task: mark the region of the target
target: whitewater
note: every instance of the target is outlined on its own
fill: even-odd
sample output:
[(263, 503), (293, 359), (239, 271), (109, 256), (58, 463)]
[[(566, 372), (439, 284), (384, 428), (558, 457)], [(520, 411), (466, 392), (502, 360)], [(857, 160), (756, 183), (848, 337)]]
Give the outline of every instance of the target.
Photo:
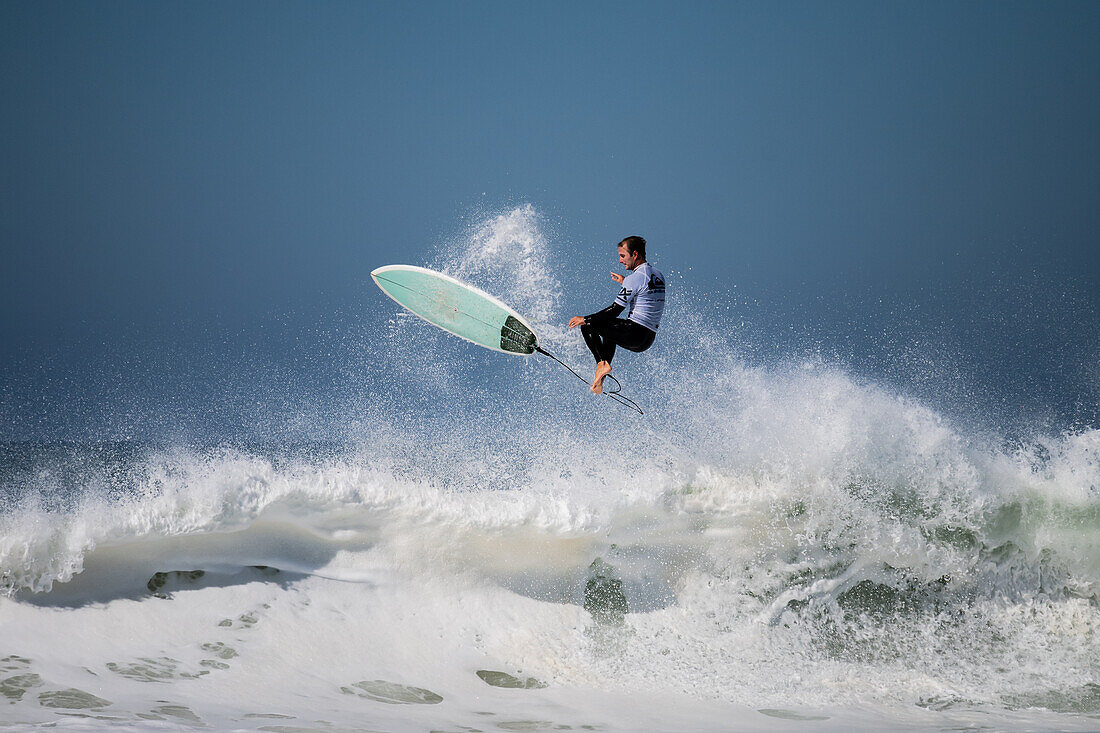
[[(615, 373), (647, 412), (643, 418), (583, 389), (576, 379), (545, 359), (493, 355), (397, 312), (363, 342), (375, 372), (364, 399), (337, 417), (349, 426), (339, 441), (226, 441), (216, 445), (99, 442), (0, 446), (0, 726), (77, 730), (410, 731), (583, 730), (611, 731), (1016, 730), (1100, 729), (1100, 429), (1010, 438), (964, 427), (896, 387), (862, 378), (823, 358), (759, 361), (703, 311), (656, 247), (652, 256), (669, 278), (669, 306), (655, 347), (617, 360)], [(563, 248), (538, 210), (525, 206), (481, 217), (424, 263), (493, 293), (529, 318), (547, 347), (588, 370), (590, 358), (567, 323)], [(394, 309), (364, 274), (364, 309)]]

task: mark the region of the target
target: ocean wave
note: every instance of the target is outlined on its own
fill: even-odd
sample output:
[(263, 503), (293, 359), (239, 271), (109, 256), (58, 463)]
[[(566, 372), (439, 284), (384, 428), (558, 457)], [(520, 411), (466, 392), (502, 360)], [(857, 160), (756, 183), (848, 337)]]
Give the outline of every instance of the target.
[[(326, 608), (339, 631), (313, 631), (336, 646), (359, 625), (346, 620), (366, 607), (383, 620), (359, 653), (404, 661), (430, 675), (418, 654), (436, 659), (427, 637), (464, 640), (461, 654), (483, 653), (511, 666), (507, 678), (577, 688), (593, 685), (604, 691), (666, 690), (744, 704), (904, 701), (932, 711), (984, 704), (1009, 708), (1034, 704), (1092, 712), (1100, 645), (1100, 430), (1011, 439), (967, 430), (918, 400), (821, 360), (755, 364), (711, 327), (671, 304), (669, 340), (622, 366), (623, 379), (647, 407), (642, 420), (563, 384), (536, 362), (516, 363), (466, 379), (461, 355), (424, 369), (414, 355), (436, 336), (415, 320), (395, 321), (386, 337), (400, 336), (386, 362), (396, 389), (414, 376), (430, 410), (410, 417), (382, 398), (378, 410), (357, 413), (361, 432), (342, 443), (175, 447), (135, 445), (5, 446), (0, 485), (0, 584), (9, 605), (97, 608), (107, 615), (167, 614), (165, 603), (194, 610), (197, 597), (243, 597), (252, 605), (295, 599), (278, 619), (288, 628)], [(545, 282), (547, 241), (532, 210), (489, 219), (445, 267), (484, 285), (519, 279), (513, 303), (530, 307), (557, 282)], [(546, 337), (568, 342), (559, 317), (537, 314)], [(115, 668), (155, 676), (170, 662), (119, 664)], [(403, 625), (422, 612), (425, 638), (409, 641)], [(392, 688), (359, 677), (341, 683), (352, 692)], [(680, 346), (705, 344), (707, 359)]]

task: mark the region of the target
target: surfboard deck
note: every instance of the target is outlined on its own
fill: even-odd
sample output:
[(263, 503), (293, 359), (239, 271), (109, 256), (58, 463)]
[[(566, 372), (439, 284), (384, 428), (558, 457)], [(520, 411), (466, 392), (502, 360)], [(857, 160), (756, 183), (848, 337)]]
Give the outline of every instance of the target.
[(537, 337), (533, 329), (520, 314), (489, 294), (443, 273), (412, 265), (390, 265), (376, 268), (370, 275), (381, 290), (407, 310), (447, 332), (483, 347), (503, 353), (522, 355), (533, 354), (537, 346)]

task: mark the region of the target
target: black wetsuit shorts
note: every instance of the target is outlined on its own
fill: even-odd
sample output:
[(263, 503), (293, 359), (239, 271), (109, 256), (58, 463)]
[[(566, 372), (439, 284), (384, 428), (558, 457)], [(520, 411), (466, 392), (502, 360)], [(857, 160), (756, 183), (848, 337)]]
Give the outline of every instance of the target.
[(586, 317), (585, 322), (580, 328), (586, 344), (598, 362), (605, 361), (610, 363), (618, 346), (633, 352), (643, 352), (653, 344), (657, 332), (632, 321), (616, 318), (624, 307), (614, 304), (604, 310)]

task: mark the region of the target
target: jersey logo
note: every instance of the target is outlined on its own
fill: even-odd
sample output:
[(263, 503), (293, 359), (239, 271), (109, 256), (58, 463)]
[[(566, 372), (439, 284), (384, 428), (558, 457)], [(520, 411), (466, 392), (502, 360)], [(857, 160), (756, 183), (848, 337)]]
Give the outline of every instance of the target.
[(665, 282), (660, 278), (655, 275), (650, 277), (647, 287), (652, 292), (665, 292)]
[(624, 300), (629, 298), (631, 294), (630, 290), (624, 287), (620, 291), (618, 297), (624, 299)]

